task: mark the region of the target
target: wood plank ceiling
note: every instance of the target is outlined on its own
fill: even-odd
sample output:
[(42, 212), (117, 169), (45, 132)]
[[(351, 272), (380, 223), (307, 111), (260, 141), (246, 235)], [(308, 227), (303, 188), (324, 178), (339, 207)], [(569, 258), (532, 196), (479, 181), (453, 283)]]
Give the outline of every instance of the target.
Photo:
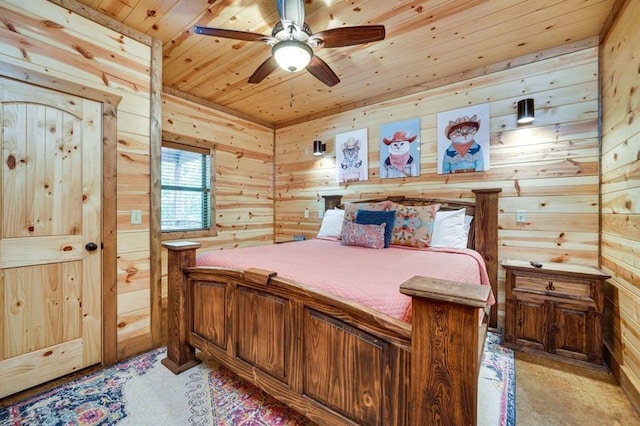
[(386, 26), (386, 37), (383, 41), (351, 47), (317, 49), (313, 52), (326, 61), (342, 81), (330, 89), (305, 71), (292, 74), (278, 69), (259, 84), (248, 84), (247, 79), (270, 54), (270, 47), (260, 42), (238, 41), (193, 34), (193, 26), (198, 25), (269, 34), (279, 18), (274, 0), (78, 0), (83, 4), (163, 42), (163, 80), (164, 86), (211, 102), (278, 127), (423, 90), (446, 82), (463, 79), (469, 73), (525, 55), (598, 36), (616, 0), (305, 0), (306, 20), (313, 32), (343, 26), (382, 24)]

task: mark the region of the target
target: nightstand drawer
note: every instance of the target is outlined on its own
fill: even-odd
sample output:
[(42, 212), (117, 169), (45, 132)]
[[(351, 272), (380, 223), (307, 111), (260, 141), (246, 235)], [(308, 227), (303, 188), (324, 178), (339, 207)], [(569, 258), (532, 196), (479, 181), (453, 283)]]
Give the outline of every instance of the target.
[(523, 291), (529, 291), (542, 294), (573, 297), (580, 298), (592, 298), (593, 294), (591, 281), (579, 281), (565, 280), (561, 278), (551, 277), (547, 278), (523, 276), (517, 276), (515, 282), (514, 290)]

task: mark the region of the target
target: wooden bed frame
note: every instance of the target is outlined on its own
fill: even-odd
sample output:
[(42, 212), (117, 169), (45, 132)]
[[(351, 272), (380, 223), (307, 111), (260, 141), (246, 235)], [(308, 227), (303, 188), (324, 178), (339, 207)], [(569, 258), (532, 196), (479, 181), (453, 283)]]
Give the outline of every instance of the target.
[[(168, 242), (163, 244), (168, 250), (168, 334), (167, 357), (161, 362), (177, 375), (199, 363), (195, 349), (203, 351), (240, 376), (319, 424), (416, 425), (436, 424), (473, 425), (477, 424), (477, 395), (478, 377), (487, 324), (480, 320), (479, 309), (486, 307), (491, 288), (416, 276), (401, 285), (400, 291), (412, 297), (412, 324), (407, 323), (341, 298), (317, 291), (300, 283), (278, 277), (276, 272), (254, 269), (243, 270), (194, 267), (198, 243)], [(450, 209), (464, 207), (475, 212), (473, 246), (485, 258), (493, 292), (497, 297), (497, 204), (499, 189), (475, 190), (476, 203), (446, 201), (442, 207)]]

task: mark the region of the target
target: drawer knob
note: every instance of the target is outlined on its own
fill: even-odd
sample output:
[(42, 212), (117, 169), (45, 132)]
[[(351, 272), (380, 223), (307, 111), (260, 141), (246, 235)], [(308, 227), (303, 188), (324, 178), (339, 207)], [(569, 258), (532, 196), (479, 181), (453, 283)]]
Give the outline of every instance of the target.
[(555, 288), (552, 281), (549, 281), (547, 286), (546, 289), (550, 291), (555, 291)]

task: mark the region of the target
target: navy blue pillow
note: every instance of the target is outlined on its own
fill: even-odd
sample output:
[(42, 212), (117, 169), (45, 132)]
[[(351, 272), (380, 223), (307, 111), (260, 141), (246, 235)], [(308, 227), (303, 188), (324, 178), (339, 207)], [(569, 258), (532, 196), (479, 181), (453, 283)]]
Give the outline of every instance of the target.
[(385, 248), (389, 247), (392, 235), (395, 218), (395, 211), (382, 211), (362, 210), (358, 210), (355, 219), (355, 223), (365, 225), (369, 225), (373, 224), (378, 225), (385, 224), (384, 243)]

